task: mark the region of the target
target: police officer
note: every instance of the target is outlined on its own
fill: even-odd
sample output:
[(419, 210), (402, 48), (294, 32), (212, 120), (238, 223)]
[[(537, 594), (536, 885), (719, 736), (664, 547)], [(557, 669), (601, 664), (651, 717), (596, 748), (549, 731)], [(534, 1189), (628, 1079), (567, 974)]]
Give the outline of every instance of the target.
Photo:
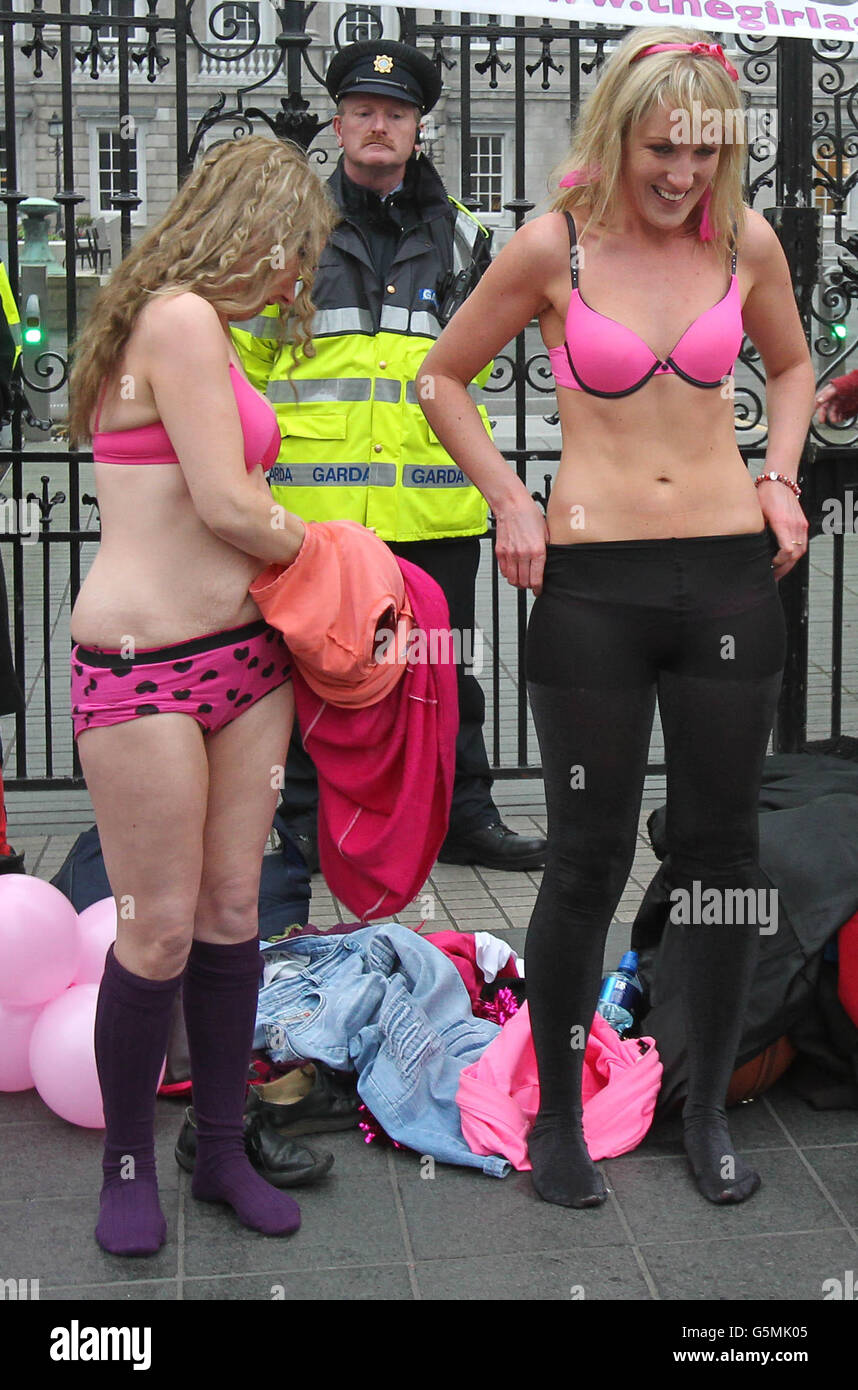
[[(490, 264), (490, 235), (469, 212), (449, 196), (433, 167), (418, 150), (420, 120), (438, 100), (442, 84), (433, 62), (414, 48), (384, 40), (355, 43), (335, 54), (325, 81), (338, 110), (332, 125), (343, 154), (327, 186), (343, 216), (323, 252), (312, 292), (317, 311), (313, 329), (315, 356), (293, 358), (291, 345), (281, 346), (271, 338), (271, 305), (253, 322), (232, 330), (249, 376), (277, 410), (284, 445), (269, 478), (275, 499), (306, 520), (353, 519), (371, 528), (399, 554), (434, 576), (447, 597), (454, 640), (460, 644), (459, 689), (460, 724), (449, 834), (439, 856), (442, 862), (518, 870), (543, 866), (545, 841), (519, 836), (504, 825), (491, 797), (491, 779), (483, 734), (485, 695), (468, 668), (473, 653), (475, 587), (481, 535), (486, 531), (486, 504), (431, 433), (417, 399), (415, 379), (425, 356), (443, 326)], [(317, 792), (312, 764), (293, 739), (283, 799), (283, 816), (313, 869), (317, 866), (315, 840)]]

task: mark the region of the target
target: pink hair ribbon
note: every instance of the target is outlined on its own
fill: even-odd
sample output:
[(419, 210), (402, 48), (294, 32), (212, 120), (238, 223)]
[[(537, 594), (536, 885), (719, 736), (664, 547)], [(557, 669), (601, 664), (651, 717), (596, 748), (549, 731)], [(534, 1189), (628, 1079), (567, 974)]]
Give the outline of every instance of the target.
[(635, 60), (651, 54), (669, 51), (685, 51), (697, 56), (707, 56), (712, 58), (722, 66), (732, 80), (738, 82), (739, 74), (725, 56), (721, 45), (696, 42), (692, 44), (680, 43), (667, 43), (651, 45), (637, 54)]
[(562, 188), (570, 188), (590, 183), (598, 173), (598, 169), (590, 169), (584, 170), (576, 169), (567, 174), (560, 181), (558, 186)]

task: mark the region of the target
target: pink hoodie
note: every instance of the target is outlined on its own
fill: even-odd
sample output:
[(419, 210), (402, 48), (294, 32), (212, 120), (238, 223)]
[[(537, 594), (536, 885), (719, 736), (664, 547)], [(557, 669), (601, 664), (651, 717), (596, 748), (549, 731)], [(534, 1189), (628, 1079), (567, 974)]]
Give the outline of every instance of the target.
[[(447, 831), (455, 766), (455, 744), (458, 727), (457, 677), (451, 647), (435, 653), (424, 643), (421, 659), (409, 660), (400, 679), (384, 698), (364, 707), (343, 708), (323, 698), (306, 682), (303, 662), (296, 660), (293, 676), (296, 709), (305, 749), (316, 766), (319, 783), (318, 839), (321, 867), (330, 890), (362, 921), (391, 916), (412, 901), (426, 881)], [(401, 557), (394, 561), (401, 572), (408, 608), (420, 633), (449, 632), (449, 613), (443, 592), (429, 575)]]
[[(539, 1106), (539, 1085), (528, 1010), (526, 1003), (490, 1044), (479, 1060), (462, 1071), (457, 1096), (464, 1139), (475, 1155), (501, 1154), (519, 1170), (531, 1169), (526, 1140)], [(653, 1039), (624, 1040), (596, 1013), (586, 1046), (582, 1087), (584, 1136), (592, 1159), (614, 1157), (638, 1146), (650, 1127), (662, 1076), (662, 1066)], [(642, 1053), (640, 1043), (649, 1047)]]

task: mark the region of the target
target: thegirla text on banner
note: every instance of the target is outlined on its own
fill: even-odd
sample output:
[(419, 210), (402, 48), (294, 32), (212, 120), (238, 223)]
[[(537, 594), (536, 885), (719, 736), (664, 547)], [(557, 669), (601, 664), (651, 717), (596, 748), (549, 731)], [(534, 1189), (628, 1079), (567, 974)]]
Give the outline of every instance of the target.
[[(717, 33), (769, 34), (790, 37), (835, 38), (840, 34), (845, 41), (858, 31), (858, 0), (830, 0), (826, 3), (788, 5), (776, 0), (766, 0), (761, 4), (732, 3), (728, 0), (493, 0), (490, 13), (501, 21), (518, 16), (569, 21), (637, 26), (658, 26), (675, 25)], [(426, 9), (416, 0), (399, 0), (408, 9)]]

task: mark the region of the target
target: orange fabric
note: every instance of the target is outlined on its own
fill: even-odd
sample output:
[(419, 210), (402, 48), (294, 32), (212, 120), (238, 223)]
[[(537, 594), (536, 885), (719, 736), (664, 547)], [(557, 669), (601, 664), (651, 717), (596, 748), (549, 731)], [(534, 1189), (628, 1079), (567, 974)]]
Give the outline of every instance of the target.
[[(289, 566), (271, 565), (250, 585), (250, 592), (267, 622), (280, 630), (308, 686), (318, 695), (336, 705), (361, 708), (378, 703), (394, 688), (405, 672), (405, 643), (414, 621), (402, 574), (394, 554), (373, 532), (353, 521), (307, 523), (304, 540), (295, 561)], [(380, 623), (383, 630), (396, 631), (397, 640), (387, 639), (383, 659), (375, 660), (376, 631)], [(391, 611), (394, 620), (381, 621)]]

